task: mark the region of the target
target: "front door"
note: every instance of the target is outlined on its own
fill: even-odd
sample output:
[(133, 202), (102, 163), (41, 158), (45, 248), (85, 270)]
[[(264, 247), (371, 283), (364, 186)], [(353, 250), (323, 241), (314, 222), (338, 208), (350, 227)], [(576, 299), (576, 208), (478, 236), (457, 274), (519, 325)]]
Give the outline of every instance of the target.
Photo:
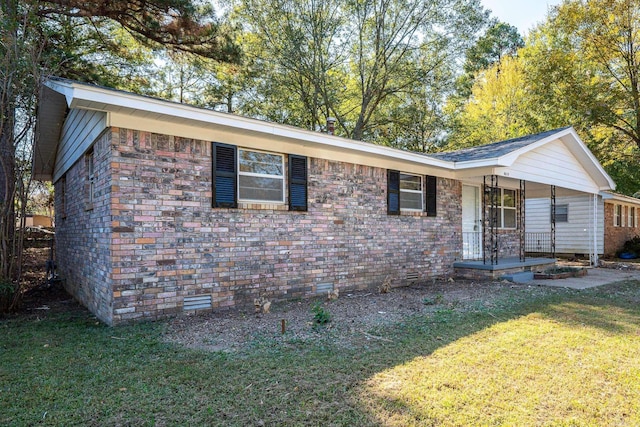
[(463, 259), (471, 260), (482, 258), (482, 221), (481, 216), (480, 187), (468, 185), (462, 185), (462, 222), (463, 244)]

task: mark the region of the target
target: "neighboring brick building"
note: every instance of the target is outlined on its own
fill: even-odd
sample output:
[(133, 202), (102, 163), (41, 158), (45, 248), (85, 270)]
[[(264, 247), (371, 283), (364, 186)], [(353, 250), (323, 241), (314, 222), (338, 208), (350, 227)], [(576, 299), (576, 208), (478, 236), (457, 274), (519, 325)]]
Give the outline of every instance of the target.
[[(523, 174), (550, 146), (564, 150), (563, 167), (573, 166), (575, 177), (561, 184), (574, 191), (593, 193), (613, 186), (609, 178), (570, 127), (460, 152), (453, 158), (412, 153), (324, 134), (235, 116), (60, 79), (52, 79), (43, 86), (43, 103), (38, 116), (40, 135), (34, 167), (36, 177), (54, 181), (56, 194), (56, 238), (58, 270), (68, 290), (104, 322), (115, 324), (141, 319), (156, 319), (184, 312), (252, 306), (255, 297), (274, 300), (322, 295), (333, 289), (344, 291), (378, 287), (388, 276), (395, 287), (454, 274), (454, 262), (463, 259), (463, 231), (466, 217), (479, 211), (479, 202), (463, 197), (463, 185), (479, 194), (486, 176), (500, 174), (501, 199), (493, 209), (499, 210), (500, 257), (517, 256), (520, 243), (518, 230), (522, 227)], [(547, 175), (526, 182), (533, 191), (548, 187)]]
[(622, 249), (625, 242), (632, 239), (640, 234), (638, 215), (640, 215), (640, 199), (633, 198), (616, 194), (612, 194), (604, 203), (604, 255), (609, 257), (616, 256)]

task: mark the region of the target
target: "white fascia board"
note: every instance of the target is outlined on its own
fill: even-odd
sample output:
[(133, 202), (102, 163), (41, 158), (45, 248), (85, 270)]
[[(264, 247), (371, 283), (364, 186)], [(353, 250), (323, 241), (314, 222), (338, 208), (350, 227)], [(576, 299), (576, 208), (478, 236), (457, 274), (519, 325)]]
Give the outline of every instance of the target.
[(43, 84), (51, 89), (59, 93), (65, 97), (68, 107), (71, 108), (72, 103), (74, 99), (74, 90), (73, 85), (69, 82), (53, 80), (46, 80)]
[(137, 110), (155, 113), (169, 118), (174, 117), (193, 122), (199, 122), (217, 125), (297, 140), (303, 143), (312, 143), (344, 150), (349, 150), (401, 160), (449, 170), (454, 169), (452, 162), (440, 160), (419, 154), (380, 145), (377, 145), (283, 125), (195, 107), (104, 88), (76, 83), (58, 82), (54, 81), (47, 84), (53, 89), (67, 96), (69, 107), (121, 112), (126, 111), (132, 112)]
[(481, 168), (504, 167), (510, 166), (510, 163), (505, 163), (502, 158), (489, 158), (491, 159), (474, 160), (459, 162), (452, 162), (454, 170), (463, 170)]
[(632, 204), (640, 206), (640, 199), (608, 191), (604, 191), (599, 194), (604, 200), (609, 201), (619, 201), (617, 202)]

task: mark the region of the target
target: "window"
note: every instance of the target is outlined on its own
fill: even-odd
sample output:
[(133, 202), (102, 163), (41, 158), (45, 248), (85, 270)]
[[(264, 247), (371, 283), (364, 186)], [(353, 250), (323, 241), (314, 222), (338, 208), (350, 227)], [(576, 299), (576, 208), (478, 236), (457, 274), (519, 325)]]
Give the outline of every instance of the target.
[(284, 202), (284, 156), (277, 154), (239, 149), (238, 152), (238, 196), (239, 200), (249, 201), (272, 202)]
[[(508, 229), (513, 229), (517, 228), (517, 215), (516, 198), (517, 194), (516, 190), (513, 190), (498, 188), (498, 195), (496, 208), (497, 224), (497, 228)], [(491, 193), (486, 193), (489, 198)]]
[(614, 226), (619, 227), (623, 226), (622, 225), (622, 206), (620, 205), (614, 205)]
[[(218, 208), (238, 208), (238, 201), (246, 202), (285, 203), (285, 156), (280, 154), (237, 148), (236, 146), (220, 143), (213, 143), (212, 151), (213, 183), (212, 206)], [(299, 211), (307, 211), (307, 157), (289, 154), (288, 159), (288, 187), (289, 209)]]
[(85, 209), (92, 209), (93, 207), (95, 188), (95, 176), (94, 157), (94, 153), (92, 148), (85, 156), (86, 172), (86, 179), (87, 183), (86, 186), (85, 205)]
[(59, 207), (60, 209), (58, 213), (59, 214), (61, 218), (66, 218), (66, 203), (67, 205), (66, 197), (67, 199), (66, 190), (66, 175), (63, 175), (61, 179), (60, 178), (60, 183), (58, 188), (60, 189), (60, 205)]
[(401, 211), (416, 212), (426, 212), (428, 216), (436, 216), (437, 200), (437, 178), (434, 176), (425, 176), (410, 174), (392, 170), (387, 170), (387, 212), (391, 215), (399, 215)]
[(555, 221), (556, 223), (561, 222), (568, 222), (568, 204), (563, 204), (559, 205), (555, 205)]
[(628, 213), (628, 217), (627, 226), (630, 227), (636, 227), (636, 211), (635, 207), (627, 207)]
[(503, 193), (502, 214), (503, 218), (502, 227), (505, 228), (516, 228), (516, 190), (503, 189)]
[(418, 175), (413, 175), (401, 173), (400, 176), (400, 204), (401, 210), (414, 211), (423, 211), (423, 202), (422, 177)]

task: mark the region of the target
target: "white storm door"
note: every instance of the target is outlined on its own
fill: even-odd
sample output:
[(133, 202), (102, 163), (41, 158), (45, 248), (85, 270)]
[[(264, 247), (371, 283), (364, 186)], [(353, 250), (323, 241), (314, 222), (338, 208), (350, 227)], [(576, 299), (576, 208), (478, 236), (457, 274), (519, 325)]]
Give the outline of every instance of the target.
[(481, 215), (480, 192), (480, 187), (468, 185), (462, 185), (462, 221), (463, 243), (463, 259), (469, 260), (482, 258), (482, 224)]

